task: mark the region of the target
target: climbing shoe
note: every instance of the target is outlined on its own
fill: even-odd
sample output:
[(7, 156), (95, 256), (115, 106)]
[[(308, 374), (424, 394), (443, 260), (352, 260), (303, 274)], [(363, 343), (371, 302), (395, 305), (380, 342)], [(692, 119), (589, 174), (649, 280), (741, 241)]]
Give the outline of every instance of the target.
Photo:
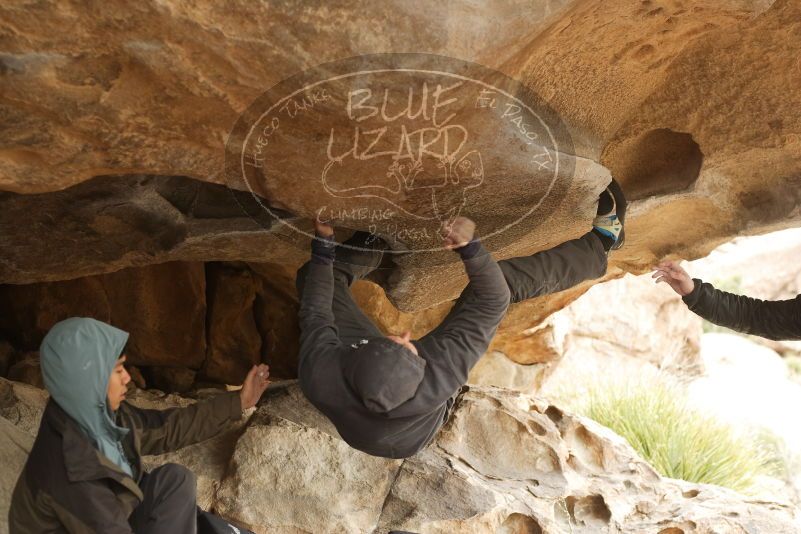
[(606, 251), (615, 250), (623, 246), (625, 238), (624, 222), (627, 202), (618, 183), (613, 179), (606, 189), (600, 194), (597, 214), (593, 221), (593, 230), (601, 240)]

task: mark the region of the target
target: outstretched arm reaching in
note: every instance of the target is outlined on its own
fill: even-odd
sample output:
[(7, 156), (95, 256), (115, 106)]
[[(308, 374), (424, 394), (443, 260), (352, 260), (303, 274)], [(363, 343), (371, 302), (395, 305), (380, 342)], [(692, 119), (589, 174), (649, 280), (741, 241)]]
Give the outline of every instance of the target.
[(740, 332), (759, 336), (774, 340), (801, 339), (801, 295), (789, 300), (769, 301), (733, 294), (716, 289), (712, 285), (690, 277), (688, 273), (675, 261), (665, 261), (658, 264), (652, 277), (659, 283), (664, 282), (683, 298), (690, 310), (712, 323)]

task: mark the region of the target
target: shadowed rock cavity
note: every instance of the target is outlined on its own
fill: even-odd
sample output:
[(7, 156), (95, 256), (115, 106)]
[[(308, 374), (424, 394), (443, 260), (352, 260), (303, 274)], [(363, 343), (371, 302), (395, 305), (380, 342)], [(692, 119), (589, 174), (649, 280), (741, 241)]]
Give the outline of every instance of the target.
[[(0, 283), (19, 284), (70, 279), (116, 271), (124, 268), (176, 261), (236, 261), (281, 264), (293, 272), (308, 260), (312, 221), (275, 209), (267, 210), (253, 194), (181, 176), (126, 175), (122, 176), (101, 176), (60, 191), (30, 195), (0, 192)], [(486, 242), (487, 247), (501, 257), (531, 253), (584, 233), (594, 211), (598, 192), (608, 180), (608, 171), (596, 163), (585, 160), (576, 160), (578, 176), (568, 182), (569, 192), (566, 200), (550, 199), (558, 205), (543, 207), (555, 227), (546, 234), (528, 230), (536, 221), (524, 222)], [(467, 282), (458, 255), (448, 251), (438, 251), (410, 254), (387, 254), (388, 268), (374, 277), (382, 282), (392, 303), (404, 311), (416, 311), (454, 299)], [(349, 230), (339, 226), (336, 238), (343, 240), (348, 237)], [(583, 227), (576, 228), (575, 222), (580, 219)]]
[(677, 192), (689, 188), (698, 178), (703, 162), (703, 155), (699, 146), (690, 134), (677, 132), (663, 128), (649, 131), (642, 135), (624, 142), (612, 148), (602, 159), (617, 179), (625, 183), (628, 200), (636, 200), (651, 196)]
[(112, 272), (123, 268), (178, 260), (190, 261), (238, 260), (259, 261), (280, 258), (286, 262), (300, 262), (299, 249), (286, 238), (279, 235), (280, 226), (258, 204), (251, 194), (181, 176), (126, 175), (122, 176), (101, 176), (60, 191), (31, 195), (0, 193), (0, 282), (13, 284), (72, 279), (84, 276)]
[(499, 531), (500, 534), (543, 534), (543, 530), (538, 521), (531, 517), (517, 513), (513, 513), (502, 524)]
[(11, 342), (2, 344), (3, 375), (42, 387), (36, 350), (45, 334), (56, 322), (72, 316), (89, 316), (115, 325), (131, 333), (126, 349), (129, 363), (140, 368), (149, 386), (168, 391), (186, 391), (198, 382), (240, 384), (253, 363), (267, 362), (274, 377), (290, 378), (296, 376), (298, 342), (297, 299), (285, 289), (291, 286), (291, 273), (279, 265), (211, 262), (169, 262), (65, 281), (18, 285), (0, 285), (0, 338)]
[(568, 496), (555, 502), (553, 508), (554, 517), (557, 523), (566, 530), (579, 533), (587, 533), (604, 532), (608, 530), (612, 514), (602, 495), (595, 494), (582, 497)]

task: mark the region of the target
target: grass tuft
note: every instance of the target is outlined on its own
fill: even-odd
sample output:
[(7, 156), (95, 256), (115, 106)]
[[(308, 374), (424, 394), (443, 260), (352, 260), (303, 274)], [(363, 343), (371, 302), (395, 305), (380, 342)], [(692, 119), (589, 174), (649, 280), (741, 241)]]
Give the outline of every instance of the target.
[(761, 431), (746, 435), (727, 424), (689, 407), (684, 400), (684, 388), (679, 385), (673, 386), (667, 381), (652, 380), (647, 383), (627, 384), (622, 383), (593, 386), (571, 408), (607, 427), (623, 437), (663, 476), (694, 482), (719, 485), (745, 493), (763, 475), (776, 476), (780, 469), (775, 443)]

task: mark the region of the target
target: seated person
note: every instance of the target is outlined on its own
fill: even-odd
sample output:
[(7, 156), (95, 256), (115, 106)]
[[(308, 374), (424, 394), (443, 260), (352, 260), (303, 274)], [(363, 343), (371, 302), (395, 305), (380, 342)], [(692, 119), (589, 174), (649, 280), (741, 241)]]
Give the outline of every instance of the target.
[(148, 473), (142, 467), (141, 456), (166, 453), (210, 438), (226, 430), (230, 422), (240, 419), (243, 410), (254, 406), (268, 385), (269, 368), (265, 365), (253, 366), (239, 392), (228, 392), (184, 408), (161, 410), (139, 409), (125, 402), (126, 386), (131, 379), (124, 366), (126, 357), (123, 352), (129, 333), (90, 318), (70, 318), (56, 324), (45, 336), (40, 349), (41, 367), (45, 385), (50, 394), (33, 447), (13, 493), (9, 513), (10, 534), (57, 533), (195, 533), (197, 528), (196, 485), (194, 474), (178, 464), (166, 464)]
[(368, 454), (390, 458), (407, 458), (426, 446), (445, 422), (471, 369), (485, 352), (509, 304), (567, 288), (605, 273), (608, 251), (622, 244), (625, 199), (614, 181), (601, 196), (593, 229), (582, 237), (535, 255), (496, 262), (474, 236), (475, 224), (464, 217), (455, 218), (444, 239), (444, 247), (458, 252), (470, 281), (449, 314), (437, 328), (419, 340), (411, 340), (409, 331), (399, 336), (384, 336), (356, 305), (349, 289), (352, 283), (379, 267), (382, 256), (381, 241), (360, 231), (342, 246), (336, 246), (331, 226), (315, 222), (317, 238), (312, 241), (312, 259), (298, 271), (301, 338), (299, 369), (300, 386), (310, 402), (332, 421), (341, 437), (353, 447)]
[(652, 277), (659, 283), (666, 283), (683, 298), (690, 310), (710, 322), (742, 333), (755, 335), (774, 340), (801, 340), (801, 294), (790, 300), (768, 301), (733, 294), (716, 289), (711, 284), (703, 282), (699, 279), (691, 279), (687, 272), (675, 261), (665, 261), (658, 264)]

